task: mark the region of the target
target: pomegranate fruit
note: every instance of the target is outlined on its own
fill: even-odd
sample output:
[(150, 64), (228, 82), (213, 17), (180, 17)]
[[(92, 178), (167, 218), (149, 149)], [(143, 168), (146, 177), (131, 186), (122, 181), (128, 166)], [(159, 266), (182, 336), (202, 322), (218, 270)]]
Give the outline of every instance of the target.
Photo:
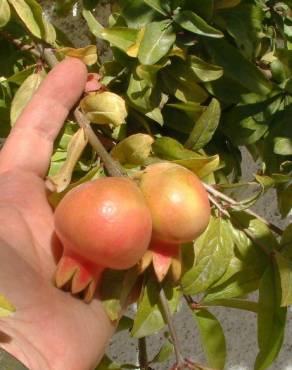
[(147, 249), (151, 238), (152, 226), (151, 215), (145, 201), (142, 193), (134, 182), (128, 178), (107, 177), (83, 184), (70, 191), (61, 201), (55, 211), (55, 230), (64, 247), (63, 255), (57, 267), (55, 278), (55, 283), (58, 288), (70, 285), (72, 294), (83, 292), (84, 300), (89, 302), (92, 298), (102, 271), (106, 268), (119, 269), (128, 269), (137, 263)]
[(165, 162), (151, 165), (138, 175), (139, 186), (144, 196), (151, 213), (153, 228), (150, 249), (153, 253), (152, 261), (158, 279), (162, 280), (166, 274), (171, 264), (173, 258), (178, 258), (179, 250), (179, 246), (183, 243), (191, 242), (204, 232), (209, 223), (210, 215), (210, 206), (207, 193), (198, 177), (194, 173), (182, 166), (173, 163)]

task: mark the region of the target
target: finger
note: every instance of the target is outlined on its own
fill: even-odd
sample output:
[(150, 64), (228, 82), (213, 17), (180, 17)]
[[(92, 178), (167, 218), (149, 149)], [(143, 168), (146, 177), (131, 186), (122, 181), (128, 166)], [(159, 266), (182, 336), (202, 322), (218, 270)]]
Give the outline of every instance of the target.
[(39, 88), (29, 103), (20, 116), (7, 139), (0, 156), (0, 172), (17, 168), (33, 172), (42, 177), (46, 174), (53, 149), (53, 143), (61, 128), (70, 110), (78, 100), (84, 90), (87, 77), (87, 73), (85, 65), (77, 59), (69, 58), (61, 62), (52, 70), (41, 84)]

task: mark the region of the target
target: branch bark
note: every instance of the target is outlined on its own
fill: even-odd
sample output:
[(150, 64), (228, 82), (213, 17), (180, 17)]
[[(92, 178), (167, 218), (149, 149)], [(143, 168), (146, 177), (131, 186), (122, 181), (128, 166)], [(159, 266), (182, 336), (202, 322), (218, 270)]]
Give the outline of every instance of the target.
[(139, 338), (138, 342), (139, 356), (139, 362), (140, 370), (148, 370), (148, 363), (147, 348), (146, 339), (144, 336), (143, 338)]
[(81, 128), (83, 128), (86, 135), (89, 141), (93, 148), (101, 158), (109, 175), (113, 177), (122, 177), (127, 176), (125, 172), (118, 162), (114, 160), (104, 147), (102, 143), (92, 129), (89, 121), (83, 113), (77, 108), (74, 113), (77, 122)]
[[(230, 205), (232, 209), (232, 206), (236, 206), (238, 203), (233, 199), (229, 197), (223, 193), (217, 190), (212, 186), (205, 183), (203, 183), (204, 186), (208, 193), (212, 195), (213, 197), (218, 198)], [(243, 211), (256, 218), (265, 224), (273, 231), (279, 235), (281, 236), (283, 234), (283, 230), (263, 217), (259, 215), (255, 212), (250, 209), (247, 209)]]

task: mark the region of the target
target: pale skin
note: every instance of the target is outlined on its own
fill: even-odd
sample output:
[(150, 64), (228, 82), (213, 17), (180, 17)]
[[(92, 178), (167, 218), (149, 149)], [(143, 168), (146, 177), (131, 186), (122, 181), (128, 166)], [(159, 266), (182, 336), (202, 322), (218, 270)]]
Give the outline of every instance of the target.
[(85, 87), (87, 75), (86, 67), (79, 60), (70, 58), (60, 63), (51, 71), (19, 118), (0, 153), (0, 293), (6, 296), (16, 307), (16, 312), (12, 317), (0, 319), (0, 346), (12, 354), (32, 370), (93, 370), (101, 358), (114, 330), (97, 297), (89, 305), (54, 287), (52, 279), (56, 265), (56, 241), (54, 236), (53, 213), (47, 201), (47, 192), (44, 179), (47, 172), (53, 148), (53, 143), (70, 110), (79, 99)]

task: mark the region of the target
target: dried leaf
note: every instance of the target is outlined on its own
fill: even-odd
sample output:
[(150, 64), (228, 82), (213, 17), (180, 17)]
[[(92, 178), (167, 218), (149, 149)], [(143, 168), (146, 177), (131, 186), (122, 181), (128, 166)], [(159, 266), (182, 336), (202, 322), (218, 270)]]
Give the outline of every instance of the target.
[(20, 87), (16, 93), (12, 101), (11, 106), (10, 118), (11, 120), (11, 125), (14, 125), (16, 121), (20, 115), (23, 110), (29, 102), (41, 83), (45, 76), (45, 73), (41, 72), (42, 73), (36, 73), (32, 74), (28, 77), (26, 79)]
[(127, 116), (127, 111), (125, 102), (123, 98), (118, 95), (111, 92), (104, 92), (100, 93), (91, 93), (84, 98), (82, 100), (80, 104), (82, 110), (86, 115), (89, 120), (93, 123), (102, 124), (111, 124), (115, 126), (119, 126), (124, 123)]
[(82, 153), (86, 146), (88, 141), (82, 128), (80, 128), (73, 136), (68, 144), (66, 160), (58, 172), (52, 176), (49, 177), (49, 180), (53, 183), (56, 188), (56, 192), (59, 193), (63, 191), (67, 188), (71, 181), (72, 175), (75, 167)]
[(92, 65), (96, 63), (97, 61), (97, 49), (96, 45), (89, 45), (85, 47), (77, 49), (74, 48), (66, 47), (58, 49), (58, 52), (60, 52), (68, 56), (77, 58), (81, 60), (87, 65)]

